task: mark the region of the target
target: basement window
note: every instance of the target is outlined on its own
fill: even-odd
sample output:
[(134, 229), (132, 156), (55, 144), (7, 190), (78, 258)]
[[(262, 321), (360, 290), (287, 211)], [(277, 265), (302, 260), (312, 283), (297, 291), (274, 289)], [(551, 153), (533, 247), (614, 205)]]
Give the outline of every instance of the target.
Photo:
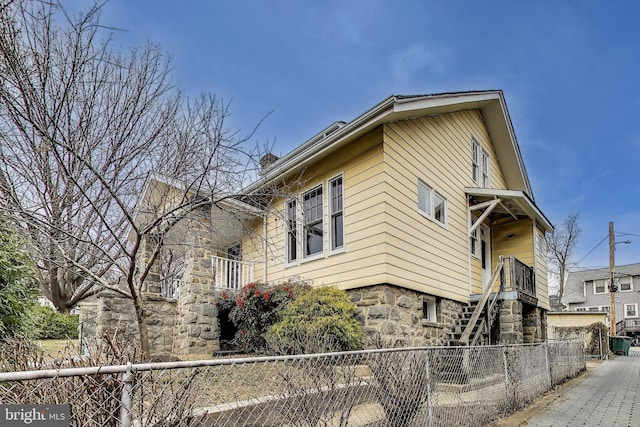
[(437, 320), (436, 315), (436, 298), (432, 297), (423, 296), (422, 316), (424, 320), (435, 324)]

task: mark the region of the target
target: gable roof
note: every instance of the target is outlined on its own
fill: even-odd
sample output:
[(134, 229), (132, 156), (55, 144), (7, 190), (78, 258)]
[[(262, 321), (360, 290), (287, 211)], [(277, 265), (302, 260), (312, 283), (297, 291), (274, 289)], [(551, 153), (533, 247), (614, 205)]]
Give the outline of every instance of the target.
[[(602, 268), (585, 270), (568, 273), (562, 300), (563, 303), (581, 303), (587, 301), (584, 292), (584, 282), (591, 280), (609, 279), (610, 272), (608, 267)], [(640, 263), (615, 266), (614, 271), (614, 277), (631, 276), (640, 276)]]
[(250, 193), (275, 180), (283, 178), (303, 168), (312, 162), (324, 157), (358, 137), (385, 123), (416, 117), (430, 116), (468, 110), (480, 110), (494, 146), (497, 158), (507, 183), (508, 189), (522, 191), (533, 201), (533, 194), (508, 112), (502, 91), (498, 90), (446, 93), (427, 95), (395, 95), (389, 97), (348, 123), (336, 122), (269, 166), (260, 180), (248, 187), (245, 192)]

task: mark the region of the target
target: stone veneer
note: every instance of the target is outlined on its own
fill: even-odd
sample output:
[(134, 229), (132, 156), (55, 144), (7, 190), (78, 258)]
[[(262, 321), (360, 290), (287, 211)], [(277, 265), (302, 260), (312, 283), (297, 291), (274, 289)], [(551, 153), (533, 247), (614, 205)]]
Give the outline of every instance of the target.
[(517, 300), (504, 300), (500, 302), (499, 323), (499, 343), (504, 345), (515, 344), (519, 344), (523, 343), (522, 305), (521, 301)]
[(187, 241), (185, 257), (185, 267), (177, 309), (178, 320), (175, 341), (175, 353), (180, 354), (197, 354), (210, 356), (220, 349), (217, 307), (214, 303), (215, 296), (214, 279), (212, 272), (212, 257), (214, 251), (210, 235), (211, 223), (208, 209), (204, 209), (198, 216), (188, 219), (188, 231), (185, 236)]
[[(210, 221), (207, 208), (187, 220), (185, 268), (181, 284), (180, 295), (177, 300), (161, 297), (159, 265), (153, 265), (143, 285), (141, 294), (148, 317), (147, 321), (151, 354), (197, 355), (210, 356), (219, 349), (219, 333), (217, 308), (214, 303), (215, 294), (212, 270), (212, 243), (210, 237)], [(86, 332), (85, 337), (100, 337), (103, 333), (116, 334), (123, 339), (135, 342), (140, 338), (132, 300), (110, 293), (103, 293), (94, 305), (86, 304), (81, 307), (81, 318)], [(143, 262), (148, 259), (153, 242), (149, 236), (143, 243), (141, 250), (141, 257)]]
[(416, 291), (401, 288), (391, 285), (376, 285), (370, 287), (348, 290), (348, 294), (359, 310), (358, 319), (363, 326), (368, 337), (379, 335), (383, 343), (392, 344), (399, 340), (407, 345), (424, 345), (437, 346), (445, 344), (449, 333), (459, 315), (463, 304), (445, 299), (437, 299), (437, 322), (430, 322), (422, 318), (423, 294)]
[[(95, 339), (106, 334), (119, 340), (125, 342), (137, 343), (139, 339), (139, 330), (132, 301), (133, 300), (109, 293), (102, 293), (94, 303), (81, 303), (80, 319), (82, 330), (83, 339), (88, 340)], [(173, 349), (173, 331), (175, 323), (176, 307), (176, 301), (163, 298), (155, 298), (150, 296), (145, 298), (145, 309), (148, 314), (147, 320), (150, 348), (152, 354), (171, 354)]]
[(500, 331), (499, 342), (504, 345), (528, 343), (538, 343), (546, 340), (546, 311), (538, 307), (532, 307), (528, 308), (519, 300), (508, 300), (501, 301), (500, 316)]

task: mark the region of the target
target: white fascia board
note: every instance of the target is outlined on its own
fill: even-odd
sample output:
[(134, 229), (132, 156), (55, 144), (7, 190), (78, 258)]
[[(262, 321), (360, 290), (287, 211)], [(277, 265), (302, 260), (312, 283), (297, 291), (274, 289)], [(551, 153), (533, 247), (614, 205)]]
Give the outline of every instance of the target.
[(327, 136), (323, 139), (317, 139), (325, 130), (316, 135), (282, 158), (260, 179), (246, 188), (244, 192), (248, 194), (256, 190), (284, 174), (297, 169), (312, 161), (327, 151), (346, 140), (363, 133), (379, 125), (390, 121), (404, 119), (415, 116), (432, 115), (461, 110), (461, 109), (482, 108), (492, 101), (499, 100), (503, 104), (501, 91), (485, 91), (483, 92), (471, 92), (453, 93), (438, 95), (429, 95), (412, 97), (390, 96), (372, 108)]
[(374, 107), (355, 119), (341, 127), (333, 133), (318, 142), (317, 135), (312, 138), (279, 160), (276, 165), (269, 170), (263, 178), (247, 187), (244, 191), (245, 194), (249, 194), (269, 182), (288, 172), (296, 169), (311, 161), (329, 149), (358, 133), (376, 126), (384, 122), (384, 118), (394, 111), (392, 108), (397, 99), (393, 96), (386, 99)]
[(529, 216), (540, 224), (549, 232), (553, 231), (553, 226), (540, 209), (536, 206), (534, 201), (523, 190), (512, 190), (487, 188), (465, 187), (464, 192), (469, 195), (484, 197), (497, 197), (503, 199), (511, 199)]

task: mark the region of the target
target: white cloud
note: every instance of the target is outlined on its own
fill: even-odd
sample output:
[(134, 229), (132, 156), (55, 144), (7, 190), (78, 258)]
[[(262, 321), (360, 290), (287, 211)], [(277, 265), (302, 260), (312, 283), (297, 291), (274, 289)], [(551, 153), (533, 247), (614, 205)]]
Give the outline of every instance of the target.
[(415, 80), (421, 80), (425, 74), (433, 74), (438, 75), (442, 74), (445, 68), (445, 59), (443, 54), (429, 49), (422, 44), (414, 44), (398, 52), (391, 57), (390, 67), (393, 80), (397, 85), (402, 86), (410, 85)]

